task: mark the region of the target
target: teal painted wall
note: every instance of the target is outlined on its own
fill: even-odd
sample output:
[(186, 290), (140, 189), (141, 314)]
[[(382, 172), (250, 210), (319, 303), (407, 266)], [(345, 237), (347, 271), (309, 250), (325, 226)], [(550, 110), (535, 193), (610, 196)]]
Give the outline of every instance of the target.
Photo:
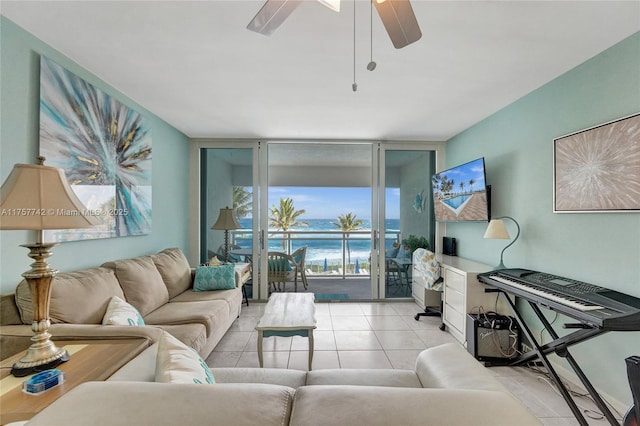
[[(552, 273), (600, 285), (640, 297), (640, 213), (553, 214), (553, 139), (564, 135), (636, 113), (640, 111), (640, 32), (612, 47), (461, 133), (446, 143), (446, 162), (449, 167), (484, 156), (487, 167), (487, 182), (492, 185), (492, 215), (496, 217), (506, 215), (514, 217), (522, 228), (520, 239), (504, 253), (507, 267), (523, 267)], [(628, 333), (611, 333), (577, 346), (571, 351), (598, 389), (626, 404), (632, 403), (624, 366), (624, 357), (640, 353), (640, 332)], [(447, 235), (458, 238), (459, 256), (494, 265), (498, 264), (500, 252), (505, 245), (504, 240), (483, 240), (486, 223), (447, 224)]]
[[(99, 265), (106, 261), (155, 252), (167, 247), (179, 247), (186, 252), (188, 247), (188, 141), (187, 137), (60, 53), (25, 31), (4, 17), (0, 17), (0, 178), (3, 183), (15, 163), (35, 163), (39, 144), (39, 56), (45, 55), (77, 75), (141, 113), (151, 124), (153, 143), (153, 205), (152, 230), (150, 235), (63, 243), (56, 247), (50, 262), (53, 268), (64, 271)], [(31, 262), (27, 255), (28, 251), (18, 245), (35, 241), (35, 233), (23, 231), (0, 231), (0, 292), (4, 294), (12, 292)]]

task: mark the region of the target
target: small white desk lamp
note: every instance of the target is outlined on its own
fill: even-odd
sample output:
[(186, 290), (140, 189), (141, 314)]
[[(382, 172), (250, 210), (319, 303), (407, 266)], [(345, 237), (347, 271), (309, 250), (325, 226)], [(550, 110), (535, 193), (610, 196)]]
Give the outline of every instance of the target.
[(494, 219), (492, 219), (489, 224), (484, 235), (484, 238), (493, 239), (510, 239), (510, 236), (505, 226), (503, 219), (509, 219), (515, 223), (517, 229), (517, 233), (515, 237), (502, 251), (500, 257), (500, 261), (499, 265), (494, 268), (494, 270), (506, 269), (506, 268), (503, 262), (503, 255), (506, 249), (513, 245), (518, 238), (520, 234), (520, 228), (516, 220), (511, 217), (505, 216)]

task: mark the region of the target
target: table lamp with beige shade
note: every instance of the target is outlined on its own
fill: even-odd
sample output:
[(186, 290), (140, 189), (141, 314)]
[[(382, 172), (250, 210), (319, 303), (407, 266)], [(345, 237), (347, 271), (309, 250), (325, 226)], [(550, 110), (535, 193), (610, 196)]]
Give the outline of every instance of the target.
[(29, 286), (33, 301), (32, 343), (27, 352), (12, 368), (11, 374), (18, 377), (52, 368), (69, 359), (67, 351), (57, 347), (50, 339), (48, 329), (50, 325), (49, 308), (52, 280), (58, 271), (50, 267), (46, 260), (51, 256), (51, 248), (57, 244), (43, 242), (43, 230), (88, 228), (99, 224), (77, 197), (69, 185), (62, 169), (45, 166), (43, 157), (38, 157), (39, 164), (16, 164), (0, 189), (0, 230), (37, 230), (36, 242), (22, 245), (30, 250), (28, 256), (34, 260), (29, 271), (22, 274)]
[(224, 242), (225, 249), (224, 262), (228, 264), (229, 254), (229, 230), (233, 230), (241, 228), (241, 225), (238, 223), (234, 209), (227, 207), (220, 209), (219, 217), (216, 222), (212, 225), (211, 229), (216, 230), (224, 230), (225, 234), (225, 244)]

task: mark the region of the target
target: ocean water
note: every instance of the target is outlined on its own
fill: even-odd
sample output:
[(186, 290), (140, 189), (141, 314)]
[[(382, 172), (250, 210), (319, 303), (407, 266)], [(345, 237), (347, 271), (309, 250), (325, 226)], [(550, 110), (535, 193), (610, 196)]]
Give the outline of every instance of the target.
[[(291, 243), (292, 251), (302, 246), (307, 246), (306, 264), (323, 264), (326, 258), (328, 264), (340, 264), (342, 257), (342, 242), (341, 235), (323, 234), (311, 234), (309, 235), (293, 235)], [(348, 240), (351, 256), (351, 263), (360, 262), (368, 262), (371, 250), (370, 234), (351, 235)], [(303, 219), (309, 223), (309, 227), (297, 227), (291, 230), (300, 231), (339, 231), (338, 227), (332, 224), (337, 219)], [(390, 247), (395, 240), (396, 235), (394, 231), (399, 231), (400, 224), (398, 219), (388, 219), (385, 223), (387, 234), (385, 247)], [(236, 244), (244, 248), (250, 248), (252, 244), (250, 233), (242, 234), (239, 229), (236, 233)], [(269, 239), (268, 250), (283, 251), (282, 239), (277, 236)], [(244, 219), (238, 220), (243, 229), (252, 229), (252, 219)], [(363, 220), (362, 230), (371, 230), (370, 221)]]

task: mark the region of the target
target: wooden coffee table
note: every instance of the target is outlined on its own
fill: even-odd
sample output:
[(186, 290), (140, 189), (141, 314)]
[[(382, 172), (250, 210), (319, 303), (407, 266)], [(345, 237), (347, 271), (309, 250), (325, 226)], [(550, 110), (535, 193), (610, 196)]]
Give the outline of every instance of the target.
[(29, 395), (22, 392), (21, 384), (31, 376), (17, 378), (9, 374), (11, 366), (23, 356), (25, 351), (0, 361), (0, 425), (29, 419), (70, 390), (82, 383), (89, 381), (100, 381), (105, 380), (149, 346), (149, 340), (142, 338), (132, 338), (130, 339), (55, 341), (58, 347), (67, 349), (70, 355), (70, 360), (55, 367), (65, 373), (65, 382), (39, 395)]
[(263, 367), (263, 338), (273, 336), (299, 336), (308, 337), (309, 341), (308, 369), (312, 370), (312, 362), (314, 347), (313, 331), (316, 327), (314, 293), (284, 293), (272, 293), (265, 307), (264, 313), (255, 328), (258, 332), (258, 357), (260, 367)]

